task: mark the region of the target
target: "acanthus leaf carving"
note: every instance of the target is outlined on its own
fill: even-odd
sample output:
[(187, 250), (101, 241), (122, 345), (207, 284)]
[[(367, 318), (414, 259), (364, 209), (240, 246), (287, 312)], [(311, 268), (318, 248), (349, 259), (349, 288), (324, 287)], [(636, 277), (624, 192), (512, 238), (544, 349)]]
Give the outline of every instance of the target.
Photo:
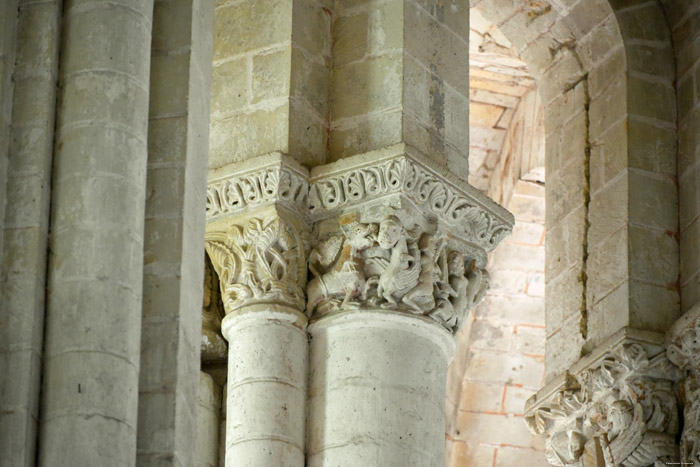
[(225, 231), (215, 231), (206, 233), (206, 249), (219, 276), (225, 311), (229, 313), (249, 305), (265, 303), (286, 305), (302, 311), (305, 303), (304, 288), (306, 278), (304, 232), (274, 213), (264, 217), (250, 217), (239, 223), (229, 222)]
[(572, 377), (575, 381), (574, 388), (564, 388), (556, 393), (550, 400), (533, 408), (534, 399), (528, 403), (526, 422), (533, 433), (545, 436), (546, 458), (553, 466), (582, 466), (581, 458), (586, 444), (594, 440), (599, 441), (606, 466), (645, 467), (675, 462), (679, 459), (675, 437), (678, 431), (676, 399), (673, 393), (673, 386), (678, 374), (669, 365), (665, 355), (661, 353), (650, 359), (642, 345), (635, 343), (619, 346), (608, 353), (594, 366)]

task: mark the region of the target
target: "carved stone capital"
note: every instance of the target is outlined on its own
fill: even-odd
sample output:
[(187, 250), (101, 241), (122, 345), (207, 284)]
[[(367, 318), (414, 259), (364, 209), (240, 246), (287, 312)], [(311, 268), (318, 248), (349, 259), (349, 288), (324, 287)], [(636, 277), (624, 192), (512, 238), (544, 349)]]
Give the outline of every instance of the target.
[(683, 431), (681, 437), (681, 461), (690, 465), (700, 464), (700, 305), (696, 305), (683, 315), (669, 330), (666, 337), (666, 346), (668, 358), (682, 371), (682, 379), (678, 388), (679, 398), (683, 408)]
[[(644, 467), (678, 461), (678, 447), (675, 441), (679, 426), (674, 385), (679, 376), (677, 369), (671, 364), (663, 350), (661, 337), (652, 333), (636, 332), (630, 329), (623, 329), (589, 355), (573, 366), (571, 370), (546, 386), (526, 403), (525, 421), (532, 432), (545, 437), (546, 457), (551, 465), (584, 467), (599, 464), (604, 461), (606, 466)], [(592, 463), (585, 459), (589, 456), (596, 458), (596, 452), (603, 455)]]
[(459, 180), (443, 167), (411, 150), (410, 146), (399, 144), (384, 149), (353, 157), (312, 169), (310, 177), (309, 198), (309, 212), (313, 220), (321, 219), (355, 210), (370, 211), (374, 208), (384, 206), (398, 207), (402, 204), (410, 204), (427, 219), (429, 223), (438, 224), (441, 229), (460, 241), (476, 255), (479, 267), (485, 267), (487, 253), (494, 249), (503, 238), (511, 233), (514, 222), (512, 214), (473, 187)]
[(309, 257), (309, 266), (312, 276), (307, 288), (308, 308), (317, 317), (349, 309), (388, 310), (431, 317), (451, 331), (457, 330), (468, 312), (482, 299), (489, 284), (489, 277), (485, 269), (487, 254), (513, 227), (512, 215), (485, 196), (420, 156), (407, 153), (405, 145), (397, 145), (386, 149), (342, 160), (311, 170), (309, 194), (309, 215), (314, 222), (313, 247)]
[(307, 274), (308, 231), (306, 217), (307, 184), (308, 172), (289, 157), (278, 154), (270, 154), (215, 170), (211, 173), (208, 187), (206, 249), (219, 278), (222, 298), (226, 314), (241, 313), (256, 307), (260, 309), (285, 309), (303, 317), (305, 306), (305, 289)]

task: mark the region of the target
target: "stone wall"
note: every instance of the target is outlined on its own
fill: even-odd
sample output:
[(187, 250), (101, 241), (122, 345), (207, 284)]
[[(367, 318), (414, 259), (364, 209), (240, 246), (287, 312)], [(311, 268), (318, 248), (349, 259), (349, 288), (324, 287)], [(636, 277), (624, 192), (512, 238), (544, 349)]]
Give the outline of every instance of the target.
[(692, 2), (666, 0), (662, 1), (672, 31), (676, 61), (676, 84), (678, 108), (678, 181), (680, 189), (680, 286), (682, 310), (687, 311), (700, 300), (700, 243), (697, 238), (700, 227), (700, 205), (698, 201), (700, 181), (700, 139), (697, 135), (700, 128), (700, 58), (697, 53), (700, 46), (700, 30), (697, 25), (700, 20), (700, 4)]
[(544, 349), (545, 337), (544, 276), (545, 210), (544, 187), (535, 183), (518, 181), (508, 207), (516, 219), (514, 231), (491, 256), (489, 262), (491, 285), (483, 303), (474, 310), (473, 323), (462, 330), (458, 339), (458, 353), (449, 370), (448, 379), (448, 397), (447, 466), (455, 467), (483, 465), (505, 467), (516, 465), (545, 466), (543, 442), (527, 430), (522, 418), (526, 400), (544, 384)]

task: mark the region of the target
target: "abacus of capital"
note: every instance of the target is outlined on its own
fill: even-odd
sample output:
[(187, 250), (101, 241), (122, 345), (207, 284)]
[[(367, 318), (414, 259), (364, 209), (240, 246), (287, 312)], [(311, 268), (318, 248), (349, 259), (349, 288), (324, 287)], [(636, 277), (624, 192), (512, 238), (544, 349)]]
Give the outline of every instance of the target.
[(356, 466), (365, 465), (438, 467), (444, 464), (445, 397), (446, 369), (455, 351), (454, 334), (471, 308), (480, 301), (488, 287), (487, 254), (512, 230), (513, 218), (506, 210), (403, 143), (308, 170), (282, 154), (271, 154), (212, 171), (208, 191), (206, 249), (219, 278), (225, 312), (221, 328), (229, 346), (226, 412), (226, 465), (240, 462), (249, 466)]

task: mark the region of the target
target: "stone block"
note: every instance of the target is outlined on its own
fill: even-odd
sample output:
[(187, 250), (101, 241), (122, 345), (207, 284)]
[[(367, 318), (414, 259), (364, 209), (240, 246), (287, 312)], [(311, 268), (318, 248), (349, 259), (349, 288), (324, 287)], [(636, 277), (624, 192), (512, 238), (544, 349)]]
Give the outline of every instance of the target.
[(214, 61), (221, 60), (263, 48), (289, 41), (292, 36), (292, 2), (288, 0), (272, 0), (264, 2), (259, 2), (252, 0), (246, 0), (240, 3), (225, 5), (217, 8), (215, 17), (214, 38)]
[(628, 101), (628, 111), (632, 114), (658, 120), (664, 122), (668, 122), (670, 128), (676, 122), (677, 114), (676, 109), (675, 90), (671, 82), (660, 82), (650, 79), (646, 79), (637, 75), (630, 75), (627, 79), (627, 84), (628, 92), (630, 97)]
[(672, 176), (676, 174), (676, 158), (672, 156), (677, 153), (676, 133), (673, 129), (656, 126), (646, 121), (637, 119), (632, 116), (628, 119), (629, 157), (629, 167)]
[(627, 229), (622, 228), (597, 245), (589, 248), (589, 254), (586, 269), (588, 274), (587, 289), (587, 300), (589, 305), (593, 305), (603, 298), (625, 281), (635, 267), (627, 264), (632, 253), (628, 251), (628, 243), (629, 237)]
[(187, 128), (188, 122), (186, 116), (173, 117), (153, 119), (149, 120), (148, 137), (148, 163), (152, 166), (162, 164), (168, 164), (184, 160), (187, 147)]
[[(254, 110), (249, 113), (243, 113), (224, 120), (213, 121), (210, 130), (210, 151), (209, 168), (218, 168), (234, 162), (239, 162), (258, 155), (267, 154), (276, 151), (287, 153), (288, 149), (288, 128), (289, 108), (288, 101), (278, 103), (276, 107)], [(235, 139), (231, 135), (236, 135)]]
[(291, 86), (290, 95), (292, 102), (298, 101), (307, 107), (316, 114), (317, 118), (323, 120), (328, 120), (330, 109), (330, 86), (331, 68), (309, 57), (295, 46), (292, 50), (291, 77)]
[(329, 8), (324, 8), (322, 4), (314, 0), (295, 0), (291, 2), (292, 4), (292, 30), (291, 37), (294, 46), (301, 48), (319, 59), (323, 59), (329, 57), (331, 36), (331, 14)]
[(630, 269), (630, 277), (659, 285), (668, 285), (673, 284), (678, 280), (679, 264), (678, 254), (679, 245), (674, 233), (669, 231), (654, 230), (632, 225), (629, 229)]
[(506, 415), (498, 415), (464, 412), (460, 412), (458, 420), (458, 426), (464, 427), (464, 435), (460, 435), (457, 439), (469, 439), (469, 441), (494, 445), (507, 444), (527, 448), (538, 448), (542, 449), (542, 442), (528, 431), (527, 426), (523, 421), (521, 417), (514, 417)]
[(368, 57), (367, 59), (349, 64), (341, 68), (335, 68), (332, 77), (331, 87), (333, 96), (331, 113), (333, 122), (341, 119), (360, 116), (381, 111), (385, 111), (402, 105), (403, 65), (400, 54), (392, 53), (376, 57)]
[(291, 46), (286, 44), (283, 48), (259, 53), (252, 57), (252, 81), (251, 85), (252, 93), (252, 98), (251, 103), (255, 104), (266, 101), (288, 97), (290, 92)]
[(625, 117), (627, 110), (627, 88), (625, 80), (619, 80), (609, 86), (597, 96), (591, 99), (589, 116), (590, 120), (590, 125), (589, 129), (591, 142), (594, 144), (601, 142), (603, 135), (617, 123)]
[[(588, 233), (588, 243), (589, 247), (594, 247), (598, 245), (613, 234), (625, 226), (629, 221), (629, 215), (628, 208), (630, 201), (630, 179), (624, 172), (592, 195), (589, 206), (589, 219), (590, 225)], [(580, 238), (576, 243), (580, 243), (584, 239)]]
[(169, 83), (166, 85), (155, 85), (150, 87), (149, 100), (149, 117), (180, 115), (186, 114), (189, 108), (188, 100), (183, 97), (189, 95), (190, 77), (190, 62), (191, 54), (163, 55), (152, 55), (151, 60), (151, 83)]
[(547, 283), (545, 287), (546, 294), (546, 317), (547, 333), (551, 334), (563, 326), (565, 318), (571, 314), (580, 311), (584, 292), (581, 276), (581, 263), (576, 263), (555, 278), (551, 279), (547, 278)]
[(231, 115), (248, 104), (249, 104), (252, 98), (250, 94), (252, 73), (252, 65), (250, 57), (244, 57), (216, 64), (212, 67), (211, 101), (211, 114), (212, 120), (216, 120), (224, 118)]
[(538, 449), (518, 448), (519, 447), (503, 446), (498, 448), (496, 459), (495, 467), (508, 467), (517, 465), (521, 465), (531, 467), (548, 467), (550, 464), (546, 461), (544, 452), (541, 445), (538, 445)]
[(490, 465), (493, 463), (495, 448), (492, 446), (486, 445), (471, 441), (455, 440), (454, 442), (448, 441), (448, 445), (452, 442), (452, 450), (450, 460), (448, 467), (458, 467), (464, 465)]
[(531, 387), (538, 387), (542, 384), (543, 364), (543, 359), (536, 357), (532, 357), (485, 350), (473, 350), (465, 372), (465, 379), (487, 383), (497, 383), (520, 384)]
[(339, 16), (333, 20), (333, 44), (332, 49), (333, 63), (334, 67), (341, 67), (349, 63), (363, 59), (368, 52), (369, 16), (368, 12), (363, 11), (356, 14), (347, 16)]
[(499, 324), (484, 320), (478, 320), (473, 323), (470, 335), (470, 348), (484, 350), (495, 350), (508, 351), (512, 349), (513, 335), (513, 326), (506, 324)]
[[(472, 381), (465, 380), (462, 385), (460, 396), (459, 410), (471, 412), (493, 412), (500, 413), (502, 408), (503, 385), (499, 383), (495, 384)], [(457, 425), (457, 430), (461, 432), (460, 428), (464, 429), (466, 435), (469, 434), (469, 427), (461, 427)]]
[(580, 315), (573, 315), (571, 318), (564, 322), (560, 330), (547, 337), (545, 353), (546, 383), (550, 381), (556, 376), (562, 373), (580, 358), (581, 349), (584, 343), (583, 339), (580, 332)]
[(311, 113), (307, 108), (296, 102), (292, 102), (290, 108), (289, 133), (289, 154), (302, 164), (308, 167), (312, 167), (321, 165), (325, 162), (328, 144), (328, 129), (325, 122), (316, 115)]
[(489, 322), (510, 323), (516, 322), (537, 325), (544, 325), (544, 301), (540, 299), (534, 299), (529, 297), (517, 296), (503, 296), (488, 294), (482, 304), (475, 309), (475, 315), (480, 319), (488, 318)]
[(629, 319), (630, 325), (636, 329), (640, 329), (665, 333), (680, 316), (680, 294), (676, 287), (670, 286), (657, 286), (630, 279), (629, 289), (630, 297), (629, 311), (630, 315)]
[(672, 233), (678, 230), (678, 198), (677, 185), (674, 179), (670, 178), (660, 177), (654, 173), (637, 170), (629, 170), (629, 188), (631, 196), (629, 198), (629, 214), (630, 222), (651, 228), (664, 230)]
[(340, 125), (331, 128), (329, 148), (329, 161), (335, 161), (343, 158), (381, 148), (400, 142), (403, 138), (402, 111), (398, 108), (389, 112), (371, 116), (351, 122), (344, 122)]
[[(545, 339), (545, 329), (540, 326), (532, 326), (522, 325), (518, 324), (513, 337), (514, 339), (514, 350), (519, 353), (533, 355), (544, 355), (545, 351), (544, 347)], [(521, 413), (523, 407), (521, 407), (517, 413)]]
[(590, 190), (592, 194), (596, 194), (600, 190), (613, 179), (621, 174), (628, 166), (629, 157), (628, 150), (627, 120), (622, 120), (617, 122), (603, 135), (591, 142), (590, 163)]

